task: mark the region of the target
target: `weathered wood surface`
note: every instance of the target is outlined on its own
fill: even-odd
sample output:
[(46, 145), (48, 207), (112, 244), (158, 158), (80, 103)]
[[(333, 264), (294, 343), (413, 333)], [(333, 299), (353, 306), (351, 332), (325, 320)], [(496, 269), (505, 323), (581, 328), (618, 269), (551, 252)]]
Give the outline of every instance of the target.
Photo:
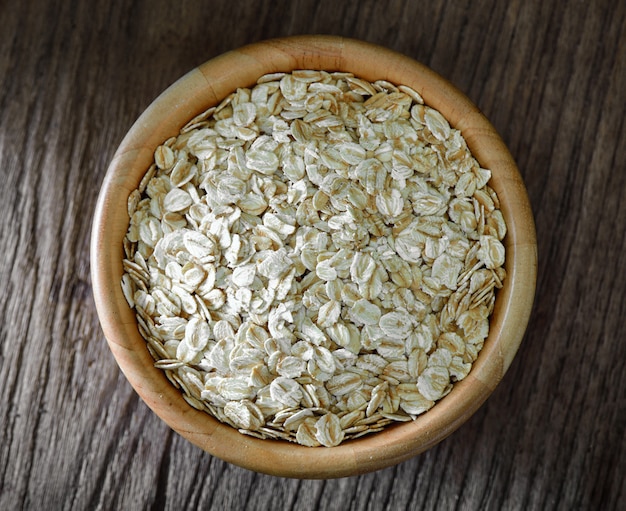
[[(618, 1), (480, 1), (436, 2), (346, 0), (169, 2), (163, 1), (76, 2), (32, 0), (0, 3), (0, 423), (0, 509), (528, 509), (623, 509), (626, 493), (626, 199), (626, 3)], [(509, 146), (526, 181), (537, 224), (539, 267), (536, 304), (523, 345), (501, 385), (473, 418), (437, 447), (400, 465), (366, 476), (325, 481), (297, 481), (256, 474), (212, 458), (172, 433), (138, 398), (118, 369), (102, 335), (92, 300), (89, 273), (89, 240), (94, 203), (109, 160), (130, 125), (153, 98), (178, 77), (209, 58), (251, 41), (299, 33), (333, 33), (386, 45), (429, 65), (464, 91), (487, 115)]]

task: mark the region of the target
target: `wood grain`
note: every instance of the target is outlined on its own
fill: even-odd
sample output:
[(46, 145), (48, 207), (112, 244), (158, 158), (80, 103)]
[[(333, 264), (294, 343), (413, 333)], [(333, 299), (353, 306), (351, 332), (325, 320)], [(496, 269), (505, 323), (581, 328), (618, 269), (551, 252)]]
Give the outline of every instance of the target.
[[(623, 1), (476, 1), (442, 2), (327, 0), (232, 2), (85, 2), (32, 0), (0, 4), (0, 247), (0, 314), (0, 509), (580, 509), (620, 509), (626, 496), (625, 298), (626, 278), (626, 127), (626, 6)], [(94, 205), (105, 171), (122, 137), (144, 108), (175, 79), (210, 58), (252, 41), (300, 33), (338, 34), (388, 46), (430, 66), (467, 94), (490, 119), (512, 152), (525, 179), (536, 220), (539, 251), (539, 277), (534, 310), (524, 342), (502, 384), (469, 422), (438, 446), (398, 466), (364, 476), (324, 481), (298, 481), (255, 474), (208, 456), (172, 432), (138, 398), (116, 366), (98, 324), (89, 279), (89, 237)]]

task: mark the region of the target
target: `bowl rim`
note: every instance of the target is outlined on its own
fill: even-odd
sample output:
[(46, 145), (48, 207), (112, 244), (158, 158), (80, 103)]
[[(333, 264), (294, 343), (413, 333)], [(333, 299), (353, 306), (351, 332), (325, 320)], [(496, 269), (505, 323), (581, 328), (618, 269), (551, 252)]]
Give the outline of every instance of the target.
[[(534, 221), (525, 186), (513, 158), (495, 129), (472, 102), (452, 84), (424, 65), (406, 56), (384, 47), (346, 37), (313, 35), (288, 37), (257, 42), (215, 57), (187, 73), (154, 100), (131, 127), (118, 148), (107, 170), (95, 208), (90, 249), (92, 286), (98, 316), (108, 344), (121, 370), (140, 397), (157, 415), (182, 436), (207, 452), (228, 462), (258, 472), (285, 477), (312, 478), (342, 477), (369, 472), (396, 464), (429, 449), (452, 433), (478, 409), (494, 390), (509, 367), (521, 343), (530, 315), (534, 298), (537, 270), (537, 247)], [(128, 226), (127, 198), (149, 166), (157, 146), (178, 132), (188, 121), (225, 97), (237, 87), (250, 87), (262, 74), (291, 71), (295, 69), (319, 69), (349, 72), (368, 81), (383, 80), (413, 87), (424, 99), (425, 103), (440, 111), (452, 126), (460, 130), (473, 154), (482, 166), (492, 171), (491, 185), (498, 195), (508, 230), (505, 239), (507, 277), (497, 296), (489, 335), (469, 374), (430, 410), (413, 421), (387, 427), (384, 431), (347, 441), (336, 447), (309, 448), (284, 441), (263, 440), (244, 435), (189, 405), (160, 370), (156, 368), (138, 331), (136, 321), (122, 294), (120, 283), (123, 257), (122, 240)]]

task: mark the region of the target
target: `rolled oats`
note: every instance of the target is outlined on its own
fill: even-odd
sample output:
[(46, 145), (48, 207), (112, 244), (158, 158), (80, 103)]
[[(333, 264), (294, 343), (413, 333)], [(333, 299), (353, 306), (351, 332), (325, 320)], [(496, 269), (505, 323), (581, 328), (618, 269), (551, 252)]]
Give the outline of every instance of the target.
[(139, 329), (155, 362), (190, 405), (253, 437), (290, 440), (308, 446), (329, 446), (381, 430), (391, 423), (412, 420), (428, 410), (469, 372), (489, 332), (489, 315), (504, 277), (506, 227), (496, 194), (487, 184), (492, 174), (473, 159), (460, 132), (409, 87), (380, 80), (371, 83), (347, 73), (300, 70), (263, 76), (253, 88), (236, 90), (218, 105), (192, 119), (179, 133), (155, 149), (154, 162), (128, 200), (129, 227), (124, 243), (122, 290), (128, 304), (135, 309)]

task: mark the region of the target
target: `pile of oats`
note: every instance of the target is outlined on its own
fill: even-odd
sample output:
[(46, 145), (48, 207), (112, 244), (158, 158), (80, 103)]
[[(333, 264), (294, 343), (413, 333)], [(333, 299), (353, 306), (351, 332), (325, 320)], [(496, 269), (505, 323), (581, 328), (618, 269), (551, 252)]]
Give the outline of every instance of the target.
[(460, 132), (410, 88), (381, 81), (369, 83), (350, 74), (309, 71), (263, 76), (252, 89), (238, 89), (220, 104), (197, 117), (155, 151), (154, 163), (128, 201), (130, 224), (125, 241), (123, 290), (152, 356), (191, 406), (206, 412), (246, 434), (262, 438), (281, 438), (308, 446), (334, 446), (347, 439), (379, 431), (392, 422), (415, 420), (468, 374), (488, 334), (496, 289), (502, 287), (505, 225), (496, 193), (487, 185), (491, 174), (473, 159)]

